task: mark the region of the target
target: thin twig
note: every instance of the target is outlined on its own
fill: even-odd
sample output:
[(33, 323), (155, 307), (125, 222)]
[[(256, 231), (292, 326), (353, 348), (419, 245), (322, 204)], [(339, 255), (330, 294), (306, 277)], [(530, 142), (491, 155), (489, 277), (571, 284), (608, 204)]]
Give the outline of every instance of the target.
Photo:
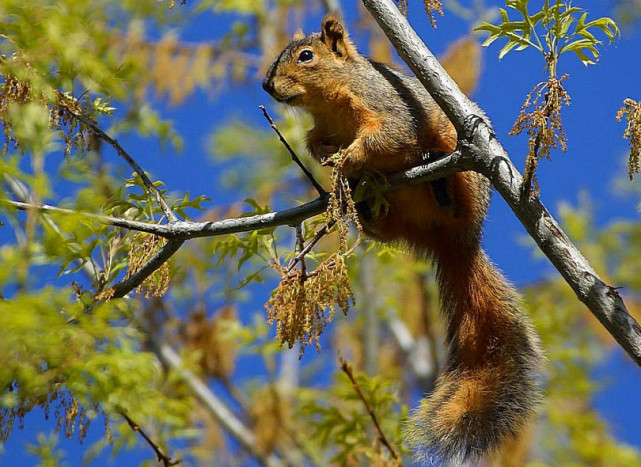
[[(304, 261), (305, 257), (312, 249), (329, 231), (336, 222), (332, 221), (324, 226), (316, 233), (314, 237), (306, 246), (302, 237), (302, 231), (300, 234), (297, 226), (298, 253), (289, 263), (286, 270), (286, 274), (290, 273), (297, 263), (301, 262), (302, 266), (301, 269), (302, 273), (302, 277), (310, 277), (306, 272), (306, 267)], [(360, 243), (360, 236), (356, 243)], [(345, 254), (349, 255), (353, 249)]]
[[(22, 200), (24, 209), (32, 209), (35, 198), (26, 185), (14, 177), (5, 173), (3, 176), (3, 181), (13, 193), (17, 197)], [(83, 270), (87, 272), (92, 281), (98, 277), (99, 271), (93, 261), (83, 261), (87, 258), (79, 258), (75, 261), (80, 264)], [(60, 238), (66, 240), (64, 234), (56, 223), (48, 216), (44, 214), (43, 220)], [(80, 256), (80, 246), (72, 243), (66, 243), (69, 249), (75, 254)]]
[(166, 225), (157, 224), (104, 215), (81, 211), (77, 211), (50, 205), (39, 205), (27, 202), (8, 200), (1, 200), (0, 204), (7, 204), (19, 210), (26, 211), (36, 211), (42, 214), (57, 214), (81, 216), (85, 218), (94, 220), (100, 223), (130, 230), (159, 235), (168, 238), (176, 237), (174, 235), (170, 235), (171, 229)]
[(326, 225), (317, 232), (315, 236), (304, 248), (300, 249), (298, 253), (291, 261), (287, 268), (287, 273), (289, 273), (304, 256), (309, 253), (313, 247), (317, 244), (320, 239), (327, 234), (329, 230), (334, 224), (334, 222), (330, 222), (332, 223)]
[(341, 253), (344, 257), (348, 257), (352, 255), (355, 250), (359, 247), (362, 241), (363, 237), (360, 233), (359, 233), (356, 240), (352, 246), (352, 247), (348, 249), (345, 253)]
[[(536, 172), (539, 160), (539, 153), (543, 136), (543, 133), (540, 128), (535, 138), (532, 153), (533, 157), (528, 157), (526, 160), (526, 164), (524, 169), (522, 187), (522, 198), (525, 200), (529, 200), (531, 196), (533, 186), (532, 186), (535, 181)], [(552, 111), (548, 105), (549, 97), (549, 92), (545, 97), (546, 103), (544, 113), (544, 117), (547, 123)]]
[(526, 160), (526, 165), (524, 169), (522, 187), (522, 195), (523, 200), (529, 200), (531, 196), (533, 182), (538, 165), (539, 157), (539, 151), (541, 144), (542, 132), (539, 132), (535, 138), (533, 150), (533, 158)]
[[(302, 224), (297, 224), (296, 229), (295, 227), (296, 232), (298, 247), (299, 252), (302, 252), (305, 248), (305, 240), (303, 234), (302, 228)], [(300, 276), (301, 282), (304, 282), (307, 276), (307, 269), (305, 259), (305, 255), (300, 256), (301, 270), (301, 274)], [(289, 273), (289, 268), (288, 271)]]
[(181, 459), (173, 459), (169, 456), (163, 453), (163, 452), (156, 442), (153, 441), (142, 428), (142, 427), (128, 416), (124, 411), (120, 411), (120, 413), (127, 422), (133, 431), (139, 433), (145, 440), (154, 451), (157, 457), (158, 462), (162, 462), (165, 467), (175, 466), (181, 463)]
[(352, 368), (351, 368), (343, 357), (339, 355), (339, 360), (341, 364), (341, 369), (349, 378), (356, 392), (362, 401), (366, 409), (372, 420), (377, 432), (378, 438), (381, 442), (389, 451), (394, 460), (400, 460), (399, 455), (393, 446), (388, 441), (381, 428), (375, 413), (371, 406), (365, 397), (353, 374)]
[(301, 169), (317, 191), (320, 197), (325, 197), (327, 193), (315, 178), (313, 175), (304, 165), (293, 149), (284, 137), (269, 114), (264, 106), (260, 105), (259, 107), (262, 111), (264, 116), (267, 120), (274, 131), (278, 136), (280, 140), (289, 152), (293, 160)]
[[(94, 122), (83, 114), (76, 111), (69, 105), (65, 105), (67, 111), (83, 124), (91, 129), (95, 134), (114, 148), (120, 157), (122, 157), (134, 170), (140, 177), (147, 190), (153, 195), (167, 218), (171, 222), (176, 222), (178, 219), (166, 202), (161, 194), (157, 189), (144, 171), (139, 165), (118, 142), (104, 131)], [(60, 103), (64, 105), (64, 98)]]

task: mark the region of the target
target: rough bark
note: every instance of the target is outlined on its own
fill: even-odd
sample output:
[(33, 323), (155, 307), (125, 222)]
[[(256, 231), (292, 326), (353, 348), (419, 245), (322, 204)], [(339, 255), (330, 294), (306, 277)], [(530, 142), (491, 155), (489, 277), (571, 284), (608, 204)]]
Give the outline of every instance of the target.
[(375, 18), (400, 55), (453, 123), (459, 133), (459, 148), (462, 159), (469, 161), (473, 169), (487, 176), (543, 252), (575, 292), (580, 301), (584, 303), (636, 363), (641, 366), (641, 326), (630, 316), (622, 299), (615, 288), (603, 282), (537, 197), (521, 197), (522, 177), (497, 139), (490, 125), (484, 117), (479, 115), (477, 108), (459, 89), (415, 32), (391, 0), (362, 0), (365, 6)]

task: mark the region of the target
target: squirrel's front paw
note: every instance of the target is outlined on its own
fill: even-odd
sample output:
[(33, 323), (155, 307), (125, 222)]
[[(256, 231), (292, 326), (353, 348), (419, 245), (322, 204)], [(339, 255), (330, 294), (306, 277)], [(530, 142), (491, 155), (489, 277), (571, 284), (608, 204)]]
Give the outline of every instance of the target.
[(340, 148), (334, 145), (322, 143), (314, 146), (314, 156), (320, 161), (321, 165), (326, 166), (336, 166), (338, 163), (338, 155)]
[(328, 159), (338, 152), (340, 148), (338, 146), (334, 146), (333, 144), (322, 143), (317, 146), (316, 151), (317, 149), (321, 161), (324, 161)]
[(355, 142), (340, 152), (340, 167), (345, 174), (352, 174), (361, 171), (365, 163), (365, 153), (361, 144)]
[(327, 144), (319, 144), (314, 147), (315, 153), (319, 158), (323, 166), (336, 167), (340, 168), (343, 173), (348, 174), (353, 174), (361, 171), (365, 163), (365, 153), (361, 144), (357, 142), (354, 142), (345, 149), (340, 149), (335, 146)]

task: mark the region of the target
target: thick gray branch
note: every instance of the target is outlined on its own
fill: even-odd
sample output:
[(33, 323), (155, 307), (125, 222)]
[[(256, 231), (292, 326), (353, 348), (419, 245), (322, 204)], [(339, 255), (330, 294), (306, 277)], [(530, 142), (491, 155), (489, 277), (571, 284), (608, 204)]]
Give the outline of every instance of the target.
[(43, 214), (52, 215), (66, 215), (79, 216), (87, 218), (103, 224), (110, 225), (136, 231), (144, 232), (164, 236), (168, 236), (169, 229), (168, 226), (138, 221), (98, 214), (79, 211), (48, 205), (37, 205), (25, 202), (8, 200), (3, 200), (2, 203), (5, 203), (19, 210), (26, 211), (36, 211)]
[[(324, 212), (327, 202), (325, 198), (319, 198), (315, 200), (296, 207), (280, 211), (246, 217), (225, 219), (216, 221), (202, 222), (180, 221), (168, 224), (158, 224), (136, 221), (97, 214), (85, 213), (47, 205), (36, 206), (28, 203), (13, 201), (3, 201), (15, 208), (22, 210), (33, 210), (47, 214), (56, 214), (84, 216), (104, 224), (157, 235), (172, 240), (185, 240), (201, 237), (209, 237), (251, 231), (285, 225), (296, 225), (309, 218)], [(404, 185), (419, 183), (423, 181), (435, 179), (456, 171), (471, 169), (471, 165), (468, 160), (463, 159), (458, 151), (426, 165), (419, 166), (394, 175), (390, 177), (388, 190)]]
[(487, 176), (541, 249), (576, 293), (577, 297), (587, 306), (637, 364), (641, 366), (641, 327), (629, 314), (622, 299), (614, 288), (604, 283), (569, 239), (540, 201), (536, 198), (520, 199), (522, 177), (493, 133), (488, 123), (482, 119), (477, 108), (459, 89), (411, 27), (391, 0), (363, 0), (364, 4), (377, 21), (398, 52), (453, 123), (459, 133), (459, 148), (463, 157), (473, 163), (473, 169)]
[[(112, 287), (112, 298), (122, 298), (138, 286), (166, 262), (171, 256), (177, 252), (185, 241), (192, 238), (217, 236), (269, 228), (284, 225), (298, 225), (304, 220), (324, 212), (327, 204), (327, 196), (299, 206), (281, 211), (246, 217), (207, 222), (178, 221), (167, 224), (155, 224), (97, 214), (85, 213), (47, 205), (37, 205), (16, 201), (4, 201), (16, 209), (36, 211), (45, 214), (55, 214), (83, 216), (104, 224), (157, 235), (169, 239), (168, 243), (149, 260), (146, 264), (130, 277), (123, 279)], [(438, 178), (455, 171), (469, 169), (469, 163), (456, 152), (427, 165), (416, 167), (390, 177), (388, 189), (393, 189), (400, 186)]]

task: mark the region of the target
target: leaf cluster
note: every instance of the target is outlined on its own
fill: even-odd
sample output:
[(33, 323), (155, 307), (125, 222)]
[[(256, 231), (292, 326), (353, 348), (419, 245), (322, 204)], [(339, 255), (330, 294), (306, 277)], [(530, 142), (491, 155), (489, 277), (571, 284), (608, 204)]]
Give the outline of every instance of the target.
[(111, 418), (123, 410), (137, 413), (140, 419), (161, 417), (169, 428), (182, 429), (190, 406), (187, 399), (167, 397), (166, 389), (167, 379), (152, 353), (142, 351), (139, 345), (139, 335), (132, 327), (115, 324), (132, 312), (125, 304), (113, 302), (96, 306), (91, 314), (84, 314), (82, 304), (70, 297), (67, 291), (48, 287), (36, 292), (18, 294), (11, 299), (0, 302), (0, 325), (3, 330), (0, 346), (0, 420), (2, 439), (6, 440), (14, 426), (36, 407), (41, 408), (47, 418), (52, 411), (58, 427), (68, 438), (76, 434), (83, 439), (91, 422), (104, 413)]
[[(336, 378), (333, 386), (321, 395), (311, 390), (304, 390), (300, 392), (301, 404), (299, 410), (300, 415), (310, 421), (311, 435), (321, 446), (329, 448), (332, 456), (327, 462), (342, 465), (395, 465), (387, 458), (388, 453), (372, 434), (372, 421), (363, 402), (347, 376), (341, 372)], [(405, 452), (402, 442), (402, 425), (407, 413), (406, 407), (400, 405), (396, 386), (378, 375), (370, 377), (360, 371), (355, 376), (358, 385), (380, 424), (384, 433), (396, 449)]]
[(573, 6), (568, 2), (561, 0), (545, 0), (540, 10), (531, 14), (528, 11), (530, 0), (507, 0), (506, 4), (508, 8), (514, 10), (521, 15), (522, 20), (510, 20), (506, 9), (500, 8), (501, 23), (497, 25), (485, 23), (475, 30), (491, 33), (483, 45), (488, 46), (498, 39), (508, 39), (499, 53), (499, 59), (512, 50), (520, 51), (532, 47), (543, 54), (548, 65), (556, 64), (560, 56), (567, 52), (573, 52), (584, 65), (594, 64), (599, 57), (597, 46), (603, 42), (594, 35), (598, 31), (605, 35), (611, 43), (619, 33), (618, 27), (612, 18), (604, 17), (586, 22), (588, 13), (581, 8)]

